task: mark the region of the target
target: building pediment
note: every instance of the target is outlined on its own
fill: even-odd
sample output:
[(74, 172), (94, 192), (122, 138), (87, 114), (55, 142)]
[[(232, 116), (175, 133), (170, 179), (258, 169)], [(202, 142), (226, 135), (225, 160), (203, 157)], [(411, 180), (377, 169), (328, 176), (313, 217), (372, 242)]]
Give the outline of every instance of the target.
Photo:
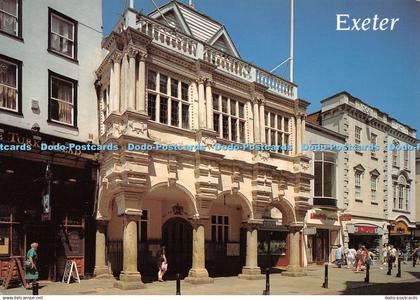
[(360, 164), (359, 164), (355, 166), (354, 169), (355, 171), (362, 172), (362, 174), (365, 170), (365, 168)]
[(170, 2), (160, 7), (149, 14), (148, 16), (176, 30), (210, 45), (230, 55), (240, 58), (240, 55), (235, 46), (226, 29), (223, 25), (207, 16), (197, 11), (193, 8), (180, 2), (174, 1), (170, 1)]

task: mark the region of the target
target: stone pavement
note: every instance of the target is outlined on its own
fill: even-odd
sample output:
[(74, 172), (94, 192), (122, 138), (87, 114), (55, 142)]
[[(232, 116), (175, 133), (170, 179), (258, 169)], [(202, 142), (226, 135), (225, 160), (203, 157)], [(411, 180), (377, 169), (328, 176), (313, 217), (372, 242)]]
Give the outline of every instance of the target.
[[(270, 276), (271, 294), (292, 294), (296, 295), (315, 294), (420, 294), (420, 264), (414, 268), (410, 265), (402, 265), (402, 278), (395, 277), (397, 271), (394, 267), (391, 277), (386, 275), (386, 267), (378, 266), (372, 266), (370, 277), (370, 284), (364, 284), (365, 272), (355, 273), (351, 270), (330, 265), (329, 270), (329, 289), (322, 289), (324, 266), (311, 266), (305, 269), (307, 276), (303, 277), (287, 277), (277, 273)], [(40, 296), (49, 294), (56, 295), (117, 295), (175, 295), (176, 281), (156, 282), (145, 284), (145, 289), (133, 290), (120, 290), (112, 287), (114, 280), (91, 279), (83, 280), (80, 284), (74, 283), (69, 285), (58, 282), (41, 285), (39, 292)], [(261, 295), (265, 287), (265, 280), (246, 280), (235, 277), (217, 277), (212, 284), (194, 285), (181, 281), (181, 294), (186, 295), (210, 295), (221, 294), (244, 295)], [(31, 291), (23, 288), (13, 288), (6, 290), (0, 289), (0, 295), (18, 295), (31, 294)]]

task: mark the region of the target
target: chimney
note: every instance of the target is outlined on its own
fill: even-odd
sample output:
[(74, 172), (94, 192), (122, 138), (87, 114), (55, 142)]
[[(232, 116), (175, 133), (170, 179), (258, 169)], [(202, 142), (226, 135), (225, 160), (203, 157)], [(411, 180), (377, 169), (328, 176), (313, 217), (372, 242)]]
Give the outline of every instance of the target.
[(134, 0), (130, 0), (129, 4), (129, 8), (134, 9), (135, 9)]
[(195, 8), (194, 3), (193, 5), (193, 0), (189, 0), (189, 7), (193, 9)]

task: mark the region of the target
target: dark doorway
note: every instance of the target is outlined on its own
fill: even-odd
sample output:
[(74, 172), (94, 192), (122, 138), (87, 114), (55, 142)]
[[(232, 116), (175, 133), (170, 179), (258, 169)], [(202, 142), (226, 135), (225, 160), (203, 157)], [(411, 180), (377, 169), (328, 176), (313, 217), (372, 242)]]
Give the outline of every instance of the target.
[(166, 256), (168, 263), (167, 279), (173, 279), (176, 273), (180, 273), (183, 278), (187, 276), (192, 264), (192, 227), (190, 223), (184, 219), (177, 217), (168, 220), (162, 227), (162, 240), (163, 244), (166, 248)]
[(317, 263), (321, 263), (328, 262), (329, 260), (329, 230), (327, 229), (321, 229), (317, 228), (316, 233), (312, 238), (313, 238), (312, 247), (312, 252), (313, 262)]
[(55, 268), (56, 263), (55, 258), (55, 248), (56, 250), (55, 238), (56, 236), (55, 227), (50, 224), (44, 224), (40, 225), (36, 224), (32, 224), (26, 226), (26, 251), (28, 251), (32, 242), (37, 242), (39, 245), (37, 252), (38, 256), (38, 260), (37, 267), (39, 274), (39, 279), (44, 280), (55, 280), (56, 271)]

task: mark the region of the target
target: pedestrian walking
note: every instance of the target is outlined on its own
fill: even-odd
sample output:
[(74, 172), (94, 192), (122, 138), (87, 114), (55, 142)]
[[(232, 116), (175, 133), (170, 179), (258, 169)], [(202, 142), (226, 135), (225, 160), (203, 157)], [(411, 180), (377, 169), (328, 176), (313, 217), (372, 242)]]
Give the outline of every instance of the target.
[(343, 256), (342, 246), (339, 244), (338, 243), (337, 248), (335, 254), (335, 258), (334, 262), (338, 267), (339, 268), (343, 267), (342, 266)]
[(168, 266), (168, 265), (165, 252), (165, 246), (161, 246), (163, 247), (159, 250), (157, 258), (158, 274), (158, 281), (163, 282), (163, 277), (167, 270)]
[(348, 251), (347, 256), (347, 268), (353, 268), (355, 265), (357, 252), (354, 248), (350, 248)]
[(360, 271), (358, 270), (361, 270), (362, 266), (364, 266), (368, 258), (369, 254), (369, 253), (365, 246), (361, 246), (360, 253), (360, 259), (358, 261), (357, 266), (355, 270), (356, 273)]
[(403, 259), (403, 263), (406, 264), (407, 264), (408, 260), (408, 252), (407, 245), (404, 245), (401, 251), (401, 255)]
[(26, 260), (24, 264), (25, 266), (25, 279), (27, 282), (27, 289), (31, 289), (33, 284), (38, 280), (39, 276), (39, 275), (37, 267), (38, 257), (37, 250), (39, 246), (39, 244), (35, 242), (31, 243), (31, 247), (28, 251), (26, 256)]
[(418, 262), (418, 261), (420, 258), (420, 246), (419, 246), (413, 250), (413, 255), (412, 253), (413, 261), (413, 267), (415, 267), (415, 266)]
[(395, 246), (391, 246), (391, 254), (394, 268), (395, 267), (397, 266), (397, 258), (399, 258), (399, 251)]
[(387, 260), (388, 252), (389, 251), (388, 248), (387, 244), (384, 244), (382, 249), (383, 259), (383, 264), (385, 265), (387, 264)]

